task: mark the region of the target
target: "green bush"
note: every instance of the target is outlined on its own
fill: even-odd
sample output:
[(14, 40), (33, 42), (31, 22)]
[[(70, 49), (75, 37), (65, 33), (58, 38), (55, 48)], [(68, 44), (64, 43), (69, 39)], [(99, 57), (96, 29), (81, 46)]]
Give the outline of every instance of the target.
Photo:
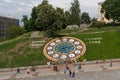
[(23, 34), (24, 33), (24, 29), (22, 27), (18, 26), (12, 26), (8, 29), (7, 34), (8, 32), (8, 38), (14, 38), (18, 36)]
[(99, 21), (97, 21), (96, 24), (97, 27), (100, 28), (105, 24)]
[(96, 27), (97, 19), (98, 18), (93, 18), (91, 21), (91, 23), (90, 27)]

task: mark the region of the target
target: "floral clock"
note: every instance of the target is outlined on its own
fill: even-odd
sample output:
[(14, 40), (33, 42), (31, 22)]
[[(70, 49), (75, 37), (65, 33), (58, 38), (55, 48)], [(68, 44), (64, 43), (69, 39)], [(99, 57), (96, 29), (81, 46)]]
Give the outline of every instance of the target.
[(63, 60), (61, 59), (66, 60), (67, 59), (72, 60), (77, 58), (81, 56), (85, 53), (86, 49), (86, 45), (85, 44), (82, 40), (72, 37), (62, 37), (60, 38), (56, 38), (52, 40), (46, 44), (43, 50), (44, 55), (49, 59), (54, 61)]

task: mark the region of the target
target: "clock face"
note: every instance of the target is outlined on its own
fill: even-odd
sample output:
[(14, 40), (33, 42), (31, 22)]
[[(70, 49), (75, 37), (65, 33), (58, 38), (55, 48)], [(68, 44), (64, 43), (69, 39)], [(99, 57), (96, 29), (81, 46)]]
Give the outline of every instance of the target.
[(85, 53), (86, 49), (86, 47), (83, 41), (80, 40), (76, 38), (70, 37), (63, 37), (61, 38), (56, 38), (52, 40), (46, 44), (43, 51), (45, 56), (49, 59), (55, 61), (57, 61), (62, 59), (66, 60), (64, 59), (70, 59), (71, 60), (77, 58), (81, 56)]
[(65, 54), (69, 54), (70, 52), (74, 50), (74, 47), (71, 43), (64, 42), (57, 44), (55, 47), (55, 51), (59, 53)]

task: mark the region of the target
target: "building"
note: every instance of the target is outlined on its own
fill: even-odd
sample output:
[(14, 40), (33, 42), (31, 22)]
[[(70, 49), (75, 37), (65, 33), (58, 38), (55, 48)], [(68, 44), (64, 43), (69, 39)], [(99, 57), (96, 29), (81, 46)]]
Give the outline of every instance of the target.
[(101, 2), (99, 3), (98, 4), (98, 21), (106, 23), (111, 23), (113, 21), (111, 20), (106, 19), (104, 15), (105, 15), (105, 13), (101, 13), (102, 4), (105, 2)]
[(17, 19), (6, 17), (0, 16), (0, 37), (2, 38), (6, 38), (7, 36), (7, 30), (12, 26), (19, 26), (19, 20)]

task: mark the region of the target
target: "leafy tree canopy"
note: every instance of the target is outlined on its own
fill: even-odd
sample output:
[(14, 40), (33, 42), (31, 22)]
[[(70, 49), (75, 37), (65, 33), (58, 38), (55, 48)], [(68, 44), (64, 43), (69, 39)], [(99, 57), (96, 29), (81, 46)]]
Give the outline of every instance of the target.
[(37, 24), (36, 26), (35, 22), (37, 18), (37, 16), (36, 7), (33, 7), (30, 20), (29, 19), (30, 24), (29, 25), (32, 29), (33, 30), (40, 30), (37, 28)]
[(90, 26), (95, 27), (97, 22), (97, 18), (94, 17), (91, 21), (92, 25)]
[(120, 0), (105, 0), (105, 1), (102, 5), (102, 7), (101, 12), (104, 13), (105, 13), (105, 17), (109, 20), (112, 19), (113, 21), (113, 23), (120, 21)]
[(43, 32), (44, 30), (46, 34), (50, 35), (54, 35), (58, 34), (58, 33), (62, 28), (64, 21), (64, 15), (63, 17), (64, 13), (63, 9), (59, 8), (53, 8), (53, 6), (49, 4), (47, 0), (43, 0), (43, 2), (36, 7), (37, 16), (36, 23), (37, 27), (43, 30)]
[(54, 8), (51, 4), (48, 3), (48, 0), (43, 0), (42, 3), (35, 7), (33, 7), (31, 15), (31, 17), (29, 20), (26, 15), (24, 15), (22, 20), (24, 24), (24, 28), (27, 32), (30, 31), (35, 30), (44, 31), (46, 34), (51, 35), (55, 35), (59, 33), (59, 32), (62, 28), (66, 28), (66, 26), (71, 24), (75, 24), (79, 26), (80, 24), (80, 11), (81, 13), (80, 9), (79, 2), (78, 0), (74, 0), (74, 2), (70, 4), (72, 5), (70, 9), (70, 11), (63, 11), (65, 10), (58, 7)]
[(85, 12), (83, 12), (81, 16), (81, 23), (84, 24), (82, 23), (86, 24), (90, 24), (91, 23), (91, 19), (89, 15), (89, 13)]
[(23, 17), (22, 21), (24, 24), (24, 28), (26, 32), (28, 32), (32, 30), (32, 28), (30, 26), (30, 22), (27, 16), (28, 15), (23, 15)]
[(75, 24), (79, 26), (80, 24), (80, 13), (81, 13), (80, 9), (80, 5), (78, 0), (74, 0), (74, 2), (70, 4), (72, 5), (70, 9), (71, 17), (70, 18), (71, 24)]

